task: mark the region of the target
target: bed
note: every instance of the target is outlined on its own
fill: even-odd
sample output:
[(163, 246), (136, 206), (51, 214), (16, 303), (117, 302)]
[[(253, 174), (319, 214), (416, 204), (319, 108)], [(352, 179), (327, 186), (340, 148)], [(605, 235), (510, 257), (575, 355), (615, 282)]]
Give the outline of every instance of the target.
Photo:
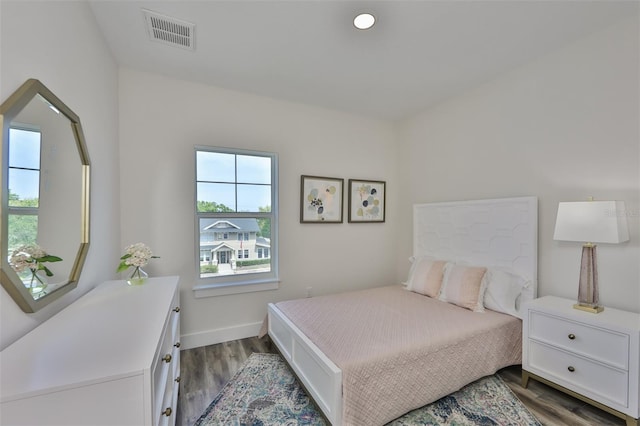
[[(521, 324), (519, 307), (536, 296), (537, 270), (537, 200), (534, 196), (498, 199), (420, 204), (413, 206), (413, 252), (411, 269), (405, 285), (385, 285), (371, 289), (276, 303), (268, 306), (268, 334), (330, 423), (334, 425), (382, 425), (406, 413), (436, 400), (504, 367), (521, 363)], [(468, 288), (475, 288), (476, 300), (469, 299)]]

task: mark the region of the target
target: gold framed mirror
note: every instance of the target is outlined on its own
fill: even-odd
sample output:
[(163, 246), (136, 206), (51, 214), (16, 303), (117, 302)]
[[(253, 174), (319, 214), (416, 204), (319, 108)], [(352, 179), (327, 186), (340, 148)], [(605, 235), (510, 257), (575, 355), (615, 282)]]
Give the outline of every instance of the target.
[(24, 312), (34, 312), (76, 287), (88, 251), (89, 241), (89, 222), (90, 162), (79, 117), (37, 79), (29, 79), (0, 106), (1, 140), (2, 144), (0, 185), (2, 189), (0, 239), (1, 268), (0, 279), (2, 285)]

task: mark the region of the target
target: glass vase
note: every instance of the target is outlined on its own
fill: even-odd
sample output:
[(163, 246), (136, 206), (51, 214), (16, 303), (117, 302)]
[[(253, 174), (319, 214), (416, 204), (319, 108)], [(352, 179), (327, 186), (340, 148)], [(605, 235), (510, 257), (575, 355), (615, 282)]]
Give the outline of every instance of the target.
[(148, 274), (140, 267), (136, 267), (131, 275), (127, 280), (127, 283), (132, 286), (144, 284), (147, 280), (148, 278)]
[(30, 281), (27, 285), (30, 293), (35, 299), (45, 294), (44, 291), (48, 285), (47, 278), (45, 273), (41, 271), (31, 271)]

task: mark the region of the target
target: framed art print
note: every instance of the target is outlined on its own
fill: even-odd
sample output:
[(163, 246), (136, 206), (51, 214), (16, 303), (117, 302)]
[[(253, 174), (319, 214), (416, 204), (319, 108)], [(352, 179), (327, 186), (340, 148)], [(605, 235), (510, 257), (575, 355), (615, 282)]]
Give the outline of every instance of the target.
[(352, 223), (385, 222), (385, 212), (386, 182), (382, 181), (376, 181), (349, 179), (349, 194), (348, 221)]
[(327, 177), (309, 176), (301, 175), (301, 190), (300, 223), (343, 223), (343, 193), (344, 179)]

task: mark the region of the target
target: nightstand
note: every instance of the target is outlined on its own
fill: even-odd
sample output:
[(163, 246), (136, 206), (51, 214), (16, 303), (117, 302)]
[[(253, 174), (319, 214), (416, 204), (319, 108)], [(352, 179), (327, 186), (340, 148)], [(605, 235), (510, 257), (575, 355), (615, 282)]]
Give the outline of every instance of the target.
[(626, 420), (628, 426), (638, 426), (640, 399), (639, 395), (640, 377), (640, 315), (607, 307), (599, 315), (578, 310), (572, 307), (575, 301), (546, 295), (527, 304), (523, 322), (522, 386), (527, 387), (530, 378), (535, 379)]

